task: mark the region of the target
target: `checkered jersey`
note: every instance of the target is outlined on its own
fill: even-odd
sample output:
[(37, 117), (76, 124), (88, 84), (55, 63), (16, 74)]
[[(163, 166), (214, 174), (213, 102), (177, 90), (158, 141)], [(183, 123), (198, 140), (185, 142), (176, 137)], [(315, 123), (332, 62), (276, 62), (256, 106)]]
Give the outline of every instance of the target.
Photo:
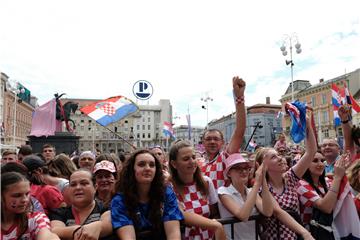
[(36, 239), (36, 235), (38, 234), (41, 229), (46, 228), (50, 229), (50, 222), (48, 218), (44, 213), (40, 212), (36, 212), (32, 213), (28, 213), (28, 227), (25, 233), (19, 238), (17, 236), (17, 226), (15, 225), (11, 226), (8, 230), (4, 231), (5, 230), (1, 230), (1, 239), (3, 240), (7, 240), (28, 239)]
[[(201, 193), (201, 192), (197, 187), (195, 182), (184, 186), (184, 191), (182, 196), (177, 191), (176, 194), (179, 202), (181, 206), (185, 212), (192, 212), (208, 218), (210, 215), (210, 205), (217, 203), (218, 200), (215, 188), (214, 187), (210, 178), (204, 176), (204, 180), (208, 183), (209, 195), (207, 196)], [(213, 239), (214, 233), (206, 229), (195, 227), (185, 227), (185, 240), (202, 240)]]
[[(321, 198), (314, 188), (307, 182), (305, 180), (301, 180), (298, 182), (297, 191), (300, 203), (300, 210), (301, 218), (305, 226), (309, 224), (312, 217), (313, 205), (317, 200)], [(324, 197), (325, 191), (323, 187), (324, 186), (319, 185), (318, 188)], [(327, 181), (327, 186), (329, 186), (329, 181)]]
[(223, 173), (226, 167), (224, 163), (225, 159), (230, 155), (224, 151), (222, 151), (212, 160), (204, 163), (202, 167), (201, 166), (201, 171), (213, 181), (213, 184), (216, 190), (220, 187), (223, 186), (228, 185), (229, 181), (229, 180), (225, 179), (225, 177)]
[[(286, 180), (283, 192), (279, 194), (273, 191), (273, 188), (269, 182), (269, 189), (273, 196), (276, 200), (281, 208), (284, 210), (289, 211), (299, 212), (299, 204), (298, 197), (296, 189), (299, 179), (291, 168), (285, 173), (284, 177)], [(284, 240), (289, 239), (296, 239), (296, 234), (291, 230), (284, 225), (276, 218), (273, 216), (266, 219), (267, 233), (267, 239), (275, 239), (273, 240), (280, 239)]]

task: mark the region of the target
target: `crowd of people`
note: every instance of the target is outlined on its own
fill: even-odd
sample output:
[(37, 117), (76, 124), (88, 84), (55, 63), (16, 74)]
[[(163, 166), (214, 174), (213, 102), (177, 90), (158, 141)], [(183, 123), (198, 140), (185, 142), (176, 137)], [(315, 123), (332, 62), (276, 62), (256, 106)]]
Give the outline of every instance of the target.
[[(30, 146), (24, 145), (17, 151), (7, 150), (2, 153), (1, 166), (1, 239), (7, 240), (24, 239), (54, 240), (59, 239), (92, 240), (97, 239), (173, 239), (199, 240), (214, 239), (280, 239), (337, 239), (346, 230), (351, 238), (360, 236), (360, 164), (359, 149), (360, 129), (353, 127), (347, 106), (342, 106), (339, 110), (346, 145), (342, 150), (335, 139), (325, 139), (318, 145), (308, 117), (304, 147), (289, 147), (285, 134), (280, 136), (274, 147), (260, 147), (253, 153), (242, 151), (241, 147), (246, 127), (245, 98), (245, 81), (238, 77), (233, 77), (233, 90), (236, 113), (236, 126), (230, 141), (225, 144), (222, 132), (215, 129), (206, 129), (201, 140), (206, 152), (196, 151), (192, 143), (186, 140), (175, 140), (166, 153), (161, 146), (134, 150), (130, 155), (85, 151), (74, 157), (63, 153), (57, 155), (55, 147), (49, 144), (44, 145), (41, 153), (33, 153)], [(221, 220), (233, 217), (233, 229)], [(344, 190), (348, 186), (351, 190), (344, 199), (339, 197)], [(338, 216), (347, 216), (348, 223), (341, 223)], [(345, 204), (341, 204), (345, 199), (352, 198)]]

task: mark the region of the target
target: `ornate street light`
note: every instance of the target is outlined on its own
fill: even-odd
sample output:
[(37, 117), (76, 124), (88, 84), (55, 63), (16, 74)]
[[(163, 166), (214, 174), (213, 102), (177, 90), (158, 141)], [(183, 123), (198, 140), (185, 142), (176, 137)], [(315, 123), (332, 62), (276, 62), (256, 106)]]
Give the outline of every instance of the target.
[(289, 48), (290, 54), (290, 60), (287, 60), (285, 61), (286, 65), (290, 65), (291, 69), (291, 93), (292, 101), (294, 101), (294, 96), (293, 77), (293, 67), (294, 65), (292, 52), (293, 48), (293, 43), (296, 42), (295, 45), (296, 53), (299, 54), (302, 52), (301, 45), (298, 39), (298, 37), (296, 33), (292, 33), (294, 34), (288, 35), (286, 34), (283, 39), (283, 42), (281, 47), (280, 48), (281, 51), (283, 56), (287, 56), (287, 47)]
[(208, 96), (204, 98), (201, 98), (201, 101), (204, 101), (206, 105), (206, 108), (205, 105), (202, 105), (202, 109), (205, 109), (207, 112), (207, 122), (206, 122), (208, 125), (208, 103), (209, 101), (213, 101), (213, 98), (212, 98)]

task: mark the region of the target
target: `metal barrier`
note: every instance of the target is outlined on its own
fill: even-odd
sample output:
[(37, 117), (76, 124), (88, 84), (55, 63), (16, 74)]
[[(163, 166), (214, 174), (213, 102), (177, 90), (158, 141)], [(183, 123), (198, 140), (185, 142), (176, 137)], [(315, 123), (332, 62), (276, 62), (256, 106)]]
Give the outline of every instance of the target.
[[(231, 224), (231, 239), (234, 239), (234, 225), (235, 223), (244, 222), (239, 219), (235, 217), (230, 217), (226, 218), (216, 219), (218, 221), (223, 225), (226, 225)], [(255, 239), (258, 240), (259, 238), (260, 229), (260, 225), (259, 221), (261, 220), (262, 216), (263, 215), (253, 215), (252, 217), (251, 215), (247, 221), (255, 221)]]
[[(234, 224), (237, 223), (242, 222), (242, 221), (235, 217), (229, 217), (227, 218), (215, 219), (223, 225), (226, 225), (231, 224), (231, 239), (234, 239)], [(254, 239), (258, 240), (259, 239), (260, 227), (260, 220), (261, 220), (263, 216), (261, 215), (254, 215), (249, 217), (248, 221), (255, 221), (255, 234), (256, 238)], [(142, 231), (137, 234), (137, 239), (141, 239), (149, 237), (151, 234), (151, 232), (149, 231)], [(186, 226), (182, 224), (180, 228), (183, 233)]]

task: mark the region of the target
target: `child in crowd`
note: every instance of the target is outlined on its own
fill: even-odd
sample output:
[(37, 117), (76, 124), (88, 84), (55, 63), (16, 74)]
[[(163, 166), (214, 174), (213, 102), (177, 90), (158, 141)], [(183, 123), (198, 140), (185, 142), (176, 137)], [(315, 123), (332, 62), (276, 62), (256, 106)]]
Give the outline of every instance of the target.
[(50, 231), (49, 220), (45, 214), (40, 212), (33, 212), (29, 211), (30, 197), (30, 184), (26, 177), (16, 172), (1, 173), (1, 239), (4, 240), (23, 239), (34, 240), (59, 240), (58, 236)]

